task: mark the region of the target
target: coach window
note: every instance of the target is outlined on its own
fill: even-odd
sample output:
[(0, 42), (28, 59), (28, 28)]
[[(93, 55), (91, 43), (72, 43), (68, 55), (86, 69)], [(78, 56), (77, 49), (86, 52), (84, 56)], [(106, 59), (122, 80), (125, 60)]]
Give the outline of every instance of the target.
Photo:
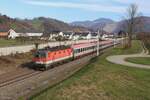
[(77, 49), (76, 50), (75, 48), (74, 53), (77, 53)]
[(80, 49), (78, 49), (78, 53), (80, 53)]
[(77, 53), (79, 53), (79, 49), (77, 49)]
[(79, 54), (81, 51), (81, 49), (79, 49)]
[(75, 53), (78, 53), (78, 49), (77, 50), (76, 48)]

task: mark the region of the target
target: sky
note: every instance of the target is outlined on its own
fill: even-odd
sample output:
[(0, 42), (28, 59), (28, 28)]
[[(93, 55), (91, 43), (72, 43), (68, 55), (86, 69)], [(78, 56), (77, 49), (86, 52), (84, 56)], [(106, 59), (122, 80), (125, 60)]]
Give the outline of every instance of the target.
[(53, 18), (64, 21), (65, 22), (82, 21), (87, 20), (94, 20), (98, 18), (110, 18), (116, 21), (118, 21), (122, 19), (126, 12), (127, 7), (132, 3), (134, 3), (138, 5), (139, 12), (146, 16), (150, 16), (150, 10), (149, 12), (150, 6), (150, 0), (0, 0), (0, 12), (1, 14), (5, 14), (8, 16), (15, 18), (19, 18), (23, 19), (26, 18), (31, 19), (35, 17), (40, 17), (40, 16)]

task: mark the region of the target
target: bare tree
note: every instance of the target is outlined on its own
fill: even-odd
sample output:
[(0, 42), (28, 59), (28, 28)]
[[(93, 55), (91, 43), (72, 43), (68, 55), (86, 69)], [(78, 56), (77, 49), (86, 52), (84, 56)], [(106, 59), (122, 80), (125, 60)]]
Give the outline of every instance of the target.
[(126, 30), (128, 34), (127, 35), (128, 39), (128, 43), (127, 41), (126, 47), (130, 48), (132, 45), (131, 41), (132, 43), (132, 37), (135, 32), (137, 28), (138, 27), (142, 25), (142, 21), (141, 18), (142, 20), (141, 13), (138, 12), (138, 5), (134, 4), (131, 4), (127, 9), (127, 13), (125, 17), (125, 24)]

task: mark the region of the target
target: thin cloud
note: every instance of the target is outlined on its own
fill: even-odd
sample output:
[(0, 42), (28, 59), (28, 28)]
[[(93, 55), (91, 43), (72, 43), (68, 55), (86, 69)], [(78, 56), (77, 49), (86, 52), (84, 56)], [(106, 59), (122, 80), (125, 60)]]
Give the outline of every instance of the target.
[(149, 12), (150, 7), (149, 3), (150, 5), (150, 0), (113, 0), (116, 2), (123, 4), (127, 6), (133, 3), (138, 5), (139, 11), (143, 13), (148, 14)]
[(79, 3), (65, 2), (57, 2), (43, 1), (39, 1), (27, 0), (23, 0), (24, 3), (32, 5), (41, 6), (51, 7), (60, 8), (72, 8), (86, 10), (90, 11), (103, 12), (107, 12), (122, 13), (125, 9), (125, 8), (120, 6), (106, 5), (97, 4), (83, 3)]

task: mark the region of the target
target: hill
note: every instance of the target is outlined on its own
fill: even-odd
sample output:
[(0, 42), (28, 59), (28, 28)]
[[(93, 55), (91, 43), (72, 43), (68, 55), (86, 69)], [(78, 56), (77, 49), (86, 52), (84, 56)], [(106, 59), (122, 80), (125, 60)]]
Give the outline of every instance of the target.
[[(76, 22), (71, 23), (71, 25), (78, 26), (83, 26), (91, 29), (95, 31), (96, 31), (101, 27), (103, 27), (103, 30), (110, 33), (116, 33), (120, 31), (121, 30), (125, 30), (123, 26), (126, 23), (125, 20), (123, 20), (116, 22), (110, 19), (100, 18), (100, 19), (92, 21), (88, 21)], [(146, 32), (150, 32), (150, 17), (144, 16), (138, 18), (136, 19), (139, 20), (139, 18), (142, 20), (142, 24), (143, 28), (140, 27), (142, 26), (139, 26), (135, 28), (135, 32), (139, 32), (141, 31)]]
[(15, 19), (9, 17), (5, 15), (0, 15), (0, 31), (8, 31), (10, 28), (13, 29), (18, 32), (39, 32), (50, 33), (52, 31), (87, 31), (88, 29), (83, 27), (79, 27), (78, 25), (78, 27), (72, 26), (64, 22), (54, 19), (50, 18), (40, 17), (32, 19), (19, 19), (15, 18)]
[(97, 31), (99, 27), (103, 27), (108, 24), (111, 24), (115, 23), (113, 20), (104, 18), (99, 18), (101, 19), (97, 19), (92, 21), (79, 21), (70, 23), (71, 25), (76, 26), (81, 26), (91, 29), (95, 31)]

